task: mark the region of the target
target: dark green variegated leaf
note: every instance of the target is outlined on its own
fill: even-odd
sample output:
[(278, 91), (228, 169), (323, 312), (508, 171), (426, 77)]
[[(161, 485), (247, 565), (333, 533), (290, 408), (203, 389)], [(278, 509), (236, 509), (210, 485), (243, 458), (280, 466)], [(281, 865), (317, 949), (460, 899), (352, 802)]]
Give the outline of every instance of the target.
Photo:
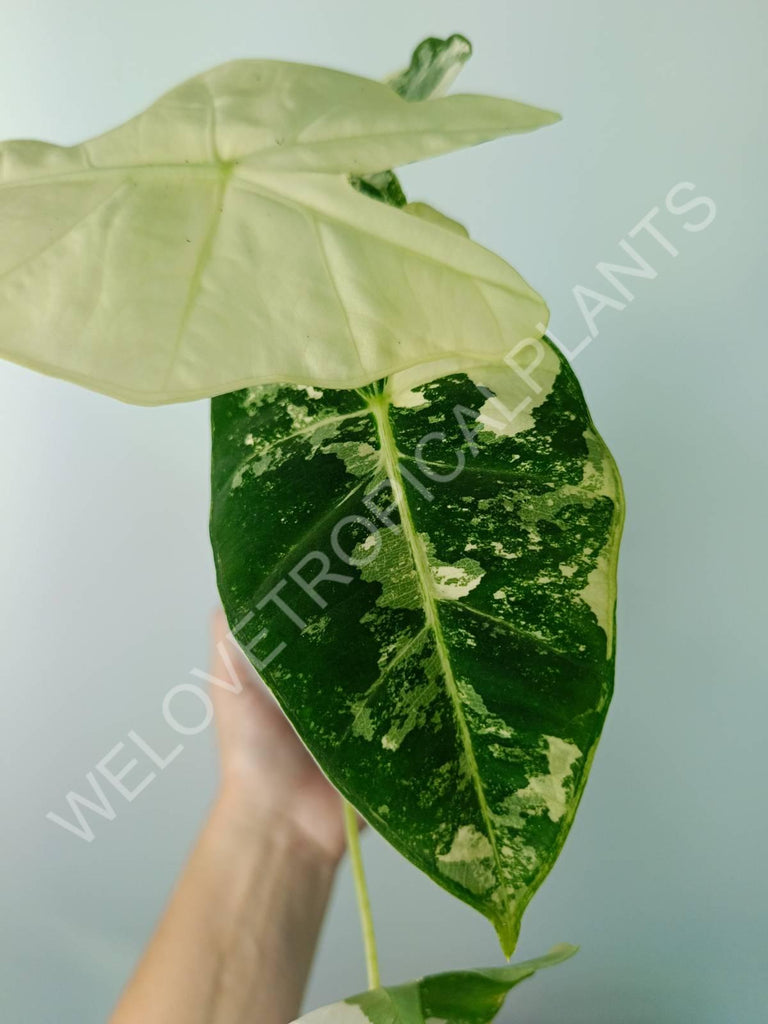
[(396, 848), (443, 886), (493, 921), (507, 955), (514, 948), (522, 912), (555, 860), (575, 813), (610, 699), (614, 665), (615, 572), (622, 517), (621, 485), (614, 463), (593, 426), (573, 372), (552, 346), (533, 340), (506, 365), (423, 369), (356, 392), (273, 386), (236, 392), (213, 400), (212, 538), (220, 592), (232, 629), (314, 755), (337, 787)]
[(489, 1024), (500, 1010), (510, 989), (541, 969), (563, 962), (576, 952), (576, 947), (563, 944), (554, 948), (545, 956), (506, 967), (450, 972), (432, 976), (400, 986), (373, 990), (304, 1015), (297, 1024)]

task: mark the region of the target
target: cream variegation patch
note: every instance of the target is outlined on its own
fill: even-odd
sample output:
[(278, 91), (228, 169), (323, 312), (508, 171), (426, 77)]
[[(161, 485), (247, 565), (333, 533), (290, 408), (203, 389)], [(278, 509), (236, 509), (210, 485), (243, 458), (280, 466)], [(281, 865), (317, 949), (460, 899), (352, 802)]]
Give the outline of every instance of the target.
[(509, 355), (510, 363), (469, 369), (468, 376), (477, 386), (493, 391), (493, 396), (487, 398), (479, 410), (479, 422), (483, 429), (499, 436), (511, 436), (532, 428), (535, 424), (531, 413), (544, 402), (551, 392), (559, 370), (559, 358), (549, 345), (537, 339), (530, 339), (529, 343), (519, 342)]
[(340, 1002), (313, 1011), (295, 1020), (292, 1024), (372, 1024), (369, 1018), (359, 1006), (345, 1002)]
[(494, 859), (493, 849), (487, 837), (478, 831), (474, 825), (461, 825), (456, 832), (450, 848), (446, 853), (437, 855), (438, 869), (445, 875), (474, 893), (484, 893), (496, 885), (496, 875), (493, 867)]
[(521, 829), (525, 827), (527, 817), (546, 813), (551, 821), (557, 822), (564, 818), (571, 789), (567, 782), (572, 773), (572, 767), (583, 754), (577, 746), (560, 738), (547, 735), (542, 737), (547, 746), (548, 773), (530, 776), (527, 787), (518, 790), (505, 799), (500, 817), (507, 825)]
[(612, 649), (613, 643), (613, 604), (611, 591), (613, 586), (612, 576), (613, 570), (606, 556), (605, 552), (601, 552), (593, 569), (587, 577), (587, 584), (580, 593), (580, 598), (586, 602), (595, 615), (600, 626), (606, 634), (609, 654)]
[(446, 564), (432, 567), (433, 586), (436, 598), (443, 600), (457, 600), (469, 594), (481, 581), (484, 575), (484, 571), (477, 562), (471, 559), (463, 559), (453, 565)]

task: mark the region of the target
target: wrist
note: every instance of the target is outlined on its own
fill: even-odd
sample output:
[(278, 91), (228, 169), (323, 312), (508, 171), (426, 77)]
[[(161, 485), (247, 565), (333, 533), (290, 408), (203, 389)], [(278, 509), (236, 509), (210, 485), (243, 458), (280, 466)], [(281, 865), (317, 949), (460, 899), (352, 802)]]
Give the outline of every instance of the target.
[(305, 831), (278, 802), (262, 798), (248, 788), (235, 783), (224, 783), (219, 790), (211, 815), (212, 827), (236, 833), (238, 843), (268, 845), (278, 850), (291, 864), (294, 870), (298, 869), (333, 875), (341, 859), (341, 854), (337, 855), (315, 841)]

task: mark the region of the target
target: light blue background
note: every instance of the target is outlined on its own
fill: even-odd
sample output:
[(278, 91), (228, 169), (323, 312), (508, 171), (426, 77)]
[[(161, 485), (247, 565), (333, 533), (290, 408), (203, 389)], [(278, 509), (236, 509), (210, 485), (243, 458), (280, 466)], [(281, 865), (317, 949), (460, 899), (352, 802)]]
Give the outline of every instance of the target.
[[(571, 348), (586, 333), (571, 288), (600, 286), (595, 263), (622, 260), (618, 242), (654, 205), (662, 208), (656, 224), (680, 251), (674, 259), (646, 235), (635, 240), (659, 276), (634, 283), (635, 302), (598, 316), (599, 335), (575, 362), (595, 417), (622, 470), (629, 508), (621, 563), (617, 692), (581, 810), (560, 861), (527, 913), (518, 953), (534, 956), (561, 939), (582, 944), (579, 957), (513, 992), (501, 1020), (546, 1024), (751, 1024), (765, 1019), (766, 965), (766, 524), (766, 42), (768, 15), (764, 2), (545, 0), (538, 3), (256, 0), (1, 2), (0, 138), (27, 136), (70, 144), (120, 123), (182, 79), (228, 58), (251, 56), (295, 59), (380, 76), (400, 65), (422, 36), (462, 31), (476, 46), (459, 88), (509, 95), (564, 111), (563, 124), (407, 170), (402, 176), (412, 198), (426, 199), (468, 225), (476, 239), (505, 255), (549, 299), (553, 331)], [(44, 819), (131, 728), (164, 750), (174, 742), (160, 711), (164, 693), (206, 662), (206, 617), (216, 598), (207, 535), (207, 402), (155, 410), (132, 408), (3, 363), (0, 367), (0, 670), (2, 674), (2, 1020), (8, 1024), (103, 1021), (149, 933), (214, 791), (214, 760), (209, 733), (191, 738), (175, 762), (111, 823), (95, 819), (96, 841), (87, 845)], [(373, 835), (364, 842), (386, 982), (445, 968), (501, 962), (487, 922), (444, 894)], [(316, 1006), (364, 987), (364, 975), (350, 880), (345, 867), (339, 880), (306, 1005)], [(664, 195), (681, 180), (714, 199), (718, 216), (707, 230), (693, 234), (664, 209)]]

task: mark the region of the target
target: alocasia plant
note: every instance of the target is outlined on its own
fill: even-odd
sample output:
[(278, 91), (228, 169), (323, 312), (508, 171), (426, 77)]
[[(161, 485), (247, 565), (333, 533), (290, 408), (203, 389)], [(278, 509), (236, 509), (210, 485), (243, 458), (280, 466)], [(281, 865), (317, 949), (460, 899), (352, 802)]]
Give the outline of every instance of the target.
[[(623, 513), (621, 481), (566, 361), (544, 335), (548, 311), (541, 299), (506, 262), (470, 240), (462, 226), (422, 203), (408, 204), (391, 167), (556, 121), (557, 115), (507, 100), (478, 96), (439, 97), (470, 53), (469, 43), (457, 36), (422, 43), (408, 68), (383, 84), (329, 70), (271, 61), (234, 61), (185, 82), (123, 126), (72, 148), (25, 140), (0, 145), (0, 351), (10, 359), (144, 405), (214, 396), (211, 535), (221, 596), (233, 631), (330, 779), (391, 843), (443, 887), (491, 919), (507, 956), (513, 951), (524, 909), (559, 854), (583, 790), (613, 688), (616, 565)], [(372, 991), (306, 1018), (379, 1024), (489, 1022), (516, 982), (574, 952), (563, 946), (537, 962), (440, 976), (383, 990), (371, 965)], [(362, 886), (354, 828), (349, 830), (357, 881)]]

